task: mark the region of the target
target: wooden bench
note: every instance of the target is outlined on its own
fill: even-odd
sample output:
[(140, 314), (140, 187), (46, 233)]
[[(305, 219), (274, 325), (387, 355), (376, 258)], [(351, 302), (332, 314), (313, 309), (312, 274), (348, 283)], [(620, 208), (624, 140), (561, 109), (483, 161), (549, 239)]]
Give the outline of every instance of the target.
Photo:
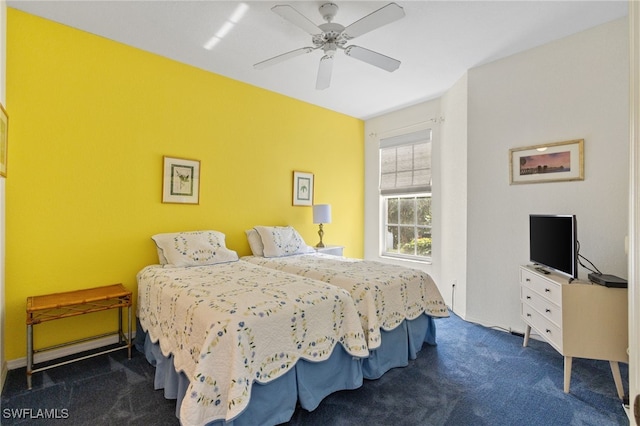
[[(121, 284), (111, 285), (81, 290), (28, 297), (26, 305), (27, 345), (27, 365), (26, 372), (28, 389), (32, 389), (32, 374), (41, 371), (125, 348), (128, 348), (128, 357), (131, 358), (132, 338), (132, 317), (131, 313), (132, 301), (132, 293)], [(118, 331), (102, 334), (39, 349), (34, 349), (33, 340), (33, 326), (40, 323), (69, 317), (107, 310), (118, 308)], [(62, 362), (34, 369), (34, 354), (114, 335), (118, 335), (118, 346), (85, 356), (81, 356)], [(124, 334), (122, 324), (122, 307), (127, 307), (128, 323), (127, 335)]]

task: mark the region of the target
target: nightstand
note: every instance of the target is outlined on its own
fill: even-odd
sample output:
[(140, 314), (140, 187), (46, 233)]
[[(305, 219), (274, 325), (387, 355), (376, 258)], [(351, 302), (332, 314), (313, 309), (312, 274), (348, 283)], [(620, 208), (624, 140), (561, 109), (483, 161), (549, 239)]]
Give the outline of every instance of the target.
[(315, 252), (326, 254), (338, 256), (343, 256), (343, 252), (344, 246), (332, 245), (326, 245), (326, 246), (322, 248), (315, 247), (313, 248), (317, 251)]

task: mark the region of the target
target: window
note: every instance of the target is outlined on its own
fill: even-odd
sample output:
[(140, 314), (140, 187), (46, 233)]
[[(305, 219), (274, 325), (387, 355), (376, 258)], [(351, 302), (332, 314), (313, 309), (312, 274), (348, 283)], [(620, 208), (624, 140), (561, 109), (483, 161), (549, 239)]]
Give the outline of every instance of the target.
[(422, 258), (431, 258), (431, 196), (426, 194), (418, 196), (384, 197), (386, 217), (385, 229), (386, 233), (384, 254), (399, 255)]
[(426, 260), (431, 258), (431, 143), (431, 130), (424, 130), (380, 140), (380, 194), (384, 208), (382, 232), (384, 236), (383, 240), (382, 254), (385, 255)]

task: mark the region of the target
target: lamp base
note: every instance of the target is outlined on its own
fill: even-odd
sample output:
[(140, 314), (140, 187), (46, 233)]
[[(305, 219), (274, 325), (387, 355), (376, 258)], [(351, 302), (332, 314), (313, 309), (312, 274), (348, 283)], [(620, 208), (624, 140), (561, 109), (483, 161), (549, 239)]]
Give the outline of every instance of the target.
[(319, 224), (319, 229), (318, 234), (320, 238), (320, 242), (314, 247), (319, 248), (324, 248), (325, 246), (322, 241), (323, 235), (324, 235), (323, 228), (323, 224)]

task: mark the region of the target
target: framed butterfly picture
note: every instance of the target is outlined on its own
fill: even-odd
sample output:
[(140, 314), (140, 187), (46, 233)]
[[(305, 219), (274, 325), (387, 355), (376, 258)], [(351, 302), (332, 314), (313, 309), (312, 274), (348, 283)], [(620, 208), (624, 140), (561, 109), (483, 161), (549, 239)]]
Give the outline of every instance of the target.
[(199, 204), (200, 165), (200, 161), (196, 160), (165, 156), (163, 158), (163, 184), (162, 203), (169, 203), (194, 204)]
[(306, 172), (294, 171), (293, 174), (293, 206), (313, 206), (314, 177), (314, 174)]

